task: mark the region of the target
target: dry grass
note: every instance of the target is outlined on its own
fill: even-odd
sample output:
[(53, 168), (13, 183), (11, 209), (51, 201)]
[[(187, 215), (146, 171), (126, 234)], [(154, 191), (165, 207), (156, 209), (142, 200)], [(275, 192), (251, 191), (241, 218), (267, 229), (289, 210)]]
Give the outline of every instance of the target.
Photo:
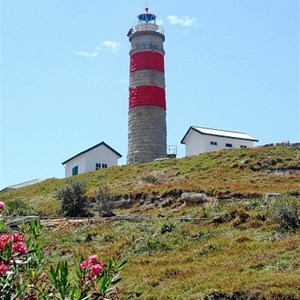
[[(46, 201), (52, 202), (54, 198), (53, 194), (59, 188), (75, 180), (83, 181), (87, 184), (88, 196), (94, 197), (99, 185), (103, 184), (107, 185), (112, 193), (117, 196), (132, 197), (151, 197), (155, 195), (179, 194), (183, 191), (204, 192), (211, 196), (228, 198), (237, 197), (262, 196), (266, 193), (271, 192), (287, 193), (300, 190), (300, 147), (277, 147), (240, 149), (223, 150), (211, 153), (206, 153), (198, 156), (136, 165), (115, 167), (78, 175), (67, 179), (49, 179), (41, 183), (18, 190), (5, 192), (0, 196), (4, 200), (21, 198), (28, 201), (37, 197)], [(54, 213), (55, 209), (51, 208), (49, 214)]]
[[(271, 147), (269, 148), (236, 149), (207, 153), (199, 156), (130, 166), (115, 167), (79, 175), (74, 178), (62, 179), (50, 179), (36, 185), (0, 194), (3, 201), (21, 199), (33, 206), (43, 215), (58, 215), (59, 203), (53, 196), (57, 189), (75, 180), (81, 180), (87, 184), (88, 196), (93, 198), (100, 184), (109, 186), (110, 193), (118, 197), (145, 198), (155, 205), (143, 207), (137, 204), (130, 209), (118, 209), (116, 214), (132, 214), (147, 215), (153, 218), (148, 220), (87, 223), (64, 222), (46, 229), (46, 249), (50, 264), (62, 258), (74, 264), (81, 255), (86, 257), (95, 253), (104, 261), (116, 252), (121, 252), (128, 262), (122, 273), (122, 280), (120, 285), (121, 299), (186, 299), (195, 300), (218, 294), (224, 297), (244, 295), (246, 299), (300, 299), (300, 231), (285, 233), (278, 232), (279, 225), (272, 218), (270, 212), (270, 203), (264, 202), (265, 193), (274, 192), (284, 195), (283, 202), (291, 195), (300, 195), (300, 147)], [(191, 206), (185, 205), (180, 196), (184, 192), (203, 192), (213, 198), (203, 205)], [(215, 223), (214, 218), (221, 218), (231, 213), (233, 218), (224, 222)], [(179, 219), (186, 216), (199, 219), (185, 221)], [(164, 208), (155, 204), (159, 195)]]
[[(257, 213), (257, 208), (248, 206), (242, 201), (223, 204), (218, 201), (210, 203), (210, 220), (179, 221), (171, 210), (166, 209), (163, 221), (158, 219), (139, 221), (117, 221), (86, 225), (78, 227), (67, 226), (63, 229), (49, 231), (47, 235), (48, 243), (53, 243), (57, 246), (51, 255), (54, 260), (64, 257), (74, 262), (82, 255), (86, 256), (95, 253), (104, 260), (116, 252), (120, 252), (129, 261), (122, 272), (121, 291), (121, 299), (203, 299), (207, 296), (216, 293), (230, 295), (237, 293), (243, 293), (249, 297), (257, 295), (266, 299), (299, 299), (300, 237), (299, 232), (282, 234), (277, 231), (278, 226), (269, 216), (257, 226), (247, 226), (260, 215), (268, 215), (267, 208), (262, 208)], [(228, 222), (222, 223), (213, 222), (214, 217), (223, 215), (231, 211), (235, 211), (238, 206), (240, 209), (235, 218)], [(201, 213), (203, 207), (182, 207), (176, 214), (181, 215), (196, 215)], [(249, 216), (243, 224), (236, 225), (242, 213)], [(160, 214), (161, 210), (153, 209), (153, 215)], [(88, 235), (93, 236), (90, 242), (85, 241)], [(171, 228), (170, 231), (163, 231), (162, 228)]]

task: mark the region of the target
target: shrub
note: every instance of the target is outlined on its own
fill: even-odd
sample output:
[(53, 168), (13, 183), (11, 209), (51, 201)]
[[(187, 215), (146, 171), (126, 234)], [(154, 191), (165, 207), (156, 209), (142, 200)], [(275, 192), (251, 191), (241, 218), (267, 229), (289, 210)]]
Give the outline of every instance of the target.
[(112, 212), (115, 208), (115, 197), (109, 193), (109, 187), (106, 185), (104, 184), (100, 186), (99, 187), (95, 197), (97, 205), (97, 209), (101, 217), (110, 217), (116, 215)]
[(148, 176), (144, 178), (145, 182), (149, 183), (154, 184), (158, 182), (158, 179), (155, 175), (151, 174), (149, 175)]
[(279, 198), (274, 200), (274, 201), (271, 205), (271, 216), (275, 221), (279, 223), (279, 231), (284, 232), (294, 231), (300, 228), (300, 224), (299, 203), (299, 199), (298, 201), (294, 199), (290, 198)]
[(25, 216), (36, 213), (35, 209), (29, 205), (24, 201), (20, 199), (14, 199), (16, 200), (7, 201), (6, 204), (5, 214), (8, 215)]
[(92, 215), (88, 211), (88, 199), (85, 195), (86, 191), (85, 183), (77, 181), (79, 182), (74, 182), (68, 185), (57, 190), (54, 196), (60, 200), (61, 200), (61, 209), (64, 216), (75, 217), (86, 217)]
[(167, 233), (168, 232), (172, 232), (175, 227), (175, 226), (174, 224), (170, 224), (167, 223), (163, 224), (160, 230), (160, 233), (163, 234)]
[(266, 204), (264, 199), (260, 198), (252, 198), (248, 200), (248, 207), (246, 207), (250, 210), (257, 211), (261, 211), (265, 209), (266, 208)]
[(292, 262), (288, 259), (284, 258), (281, 258), (277, 261), (276, 266), (278, 270), (279, 271), (283, 271), (290, 267), (291, 263)]
[(172, 247), (164, 241), (162, 240), (151, 238), (145, 239), (147, 240), (142, 241), (136, 245), (134, 249), (134, 253), (140, 255), (147, 255), (152, 256), (156, 254), (156, 253), (160, 251), (164, 252), (172, 250)]

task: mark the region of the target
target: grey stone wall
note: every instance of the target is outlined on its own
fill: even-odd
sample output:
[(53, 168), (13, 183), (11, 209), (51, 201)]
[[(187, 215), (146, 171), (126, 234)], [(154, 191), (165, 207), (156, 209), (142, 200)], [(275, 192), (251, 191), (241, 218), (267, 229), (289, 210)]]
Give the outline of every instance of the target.
[(155, 70), (140, 70), (142, 71), (137, 71), (133, 72), (130, 76), (130, 87), (143, 86), (155, 86), (163, 88), (165, 88), (165, 77), (163, 73)]
[[(166, 139), (167, 135), (166, 122), (166, 111), (160, 107), (152, 106), (139, 106), (129, 110), (128, 146), (127, 164), (140, 163), (153, 161), (157, 158), (166, 157), (167, 155), (166, 150), (167, 146)], [(137, 162), (135, 159), (136, 156)]]
[(141, 32), (137, 32), (133, 34), (130, 38), (131, 46), (130, 55), (131, 55), (136, 52), (141, 51), (147, 51), (151, 50), (159, 52), (163, 54), (165, 53), (163, 48), (164, 36), (163, 34), (156, 32), (147, 31), (143, 31)]

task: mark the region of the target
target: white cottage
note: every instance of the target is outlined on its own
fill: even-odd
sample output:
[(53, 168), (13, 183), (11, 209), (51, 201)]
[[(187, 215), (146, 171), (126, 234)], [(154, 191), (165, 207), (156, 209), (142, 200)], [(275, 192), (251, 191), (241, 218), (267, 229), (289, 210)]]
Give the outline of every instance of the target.
[(102, 141), (102, 142), (70, 158), (62, 163), (65, 167), (65, 177), (68, 177), (87, 172), (118, 165), (118, 159), (122, 157), (118, 152)]
[(259, 141), (251, 136), (245, 133), (230, 131), (208, 128), (203, 127), (191, 126), (181, 141), (182, 144), (185, 144), (186, 148), (186, 156), (198, 155), (198, 154), (206, 152), (210, 152), (222, 149), (239, 148), (248, 148), (253, 147), (253, 143)]

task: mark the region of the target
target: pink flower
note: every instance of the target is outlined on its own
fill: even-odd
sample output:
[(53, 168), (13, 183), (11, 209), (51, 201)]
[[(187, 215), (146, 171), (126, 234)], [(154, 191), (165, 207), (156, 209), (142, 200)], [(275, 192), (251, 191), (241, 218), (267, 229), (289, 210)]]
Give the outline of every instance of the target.
[(12, 252), (19, 252), (21, 254), (26, 254), (28, 253), (26, 244), (23, 242), (16, 242), (16, 243), (12, 245)]
[(6, 245), (0, 238), (0, 252), (4, 251), (6, 247)]
[(97, 286), (96, 284), (94, 287), (94, 292), (98, 292), (99, 288), (98, 284)]
[(24, 242), (25, 238), (24, 240), (24, 236), (20, 235), (22, 234), (16, 233), (12, 235), (12, 238), (13, 242)]
[(80, 269), (83, 270), (88, 268), (89, 266), (89, 262), (86, 260), (87, 261), (83, 261), (80, 265)]
[(4, 251), (7, 247), (10, 241), (12, 242), (13, 240), (12, 236), (7, 234), (4, 234), (0, 236), (0, 251)]
[(89, 270), (90, 272), (90, 278), (93, 280), (97, 278), (103, 271), (103, 270), (105, 267), (105, 265), (98, 262), (97, 255), (93, 255), (89, 256), (88, 260), (83, 261), (80, 265), (80, 269), (83, 270)]
[(98, 264), (93, 265), (90, 270), (91, 270), (91, 272), (92, 276), (96, 277), (100, 276), (99, 275), (103, 270), (103, 266), (101, 264), (97, 263)]
[(98, 263), (97, 256), (98, 255), (91, 255), (90, 257), (89, 255), (88, 263), (89, 261), (90, 265), (94, 265)]
[(4, 202), (0, 201), (0, 211), (4, 210), (5, 206)]
[(0, 264), (0, 274), (2, 275), (6, 275), (6, 274), (8, 270), (7, 266), (3, 265), (5, 264)]

